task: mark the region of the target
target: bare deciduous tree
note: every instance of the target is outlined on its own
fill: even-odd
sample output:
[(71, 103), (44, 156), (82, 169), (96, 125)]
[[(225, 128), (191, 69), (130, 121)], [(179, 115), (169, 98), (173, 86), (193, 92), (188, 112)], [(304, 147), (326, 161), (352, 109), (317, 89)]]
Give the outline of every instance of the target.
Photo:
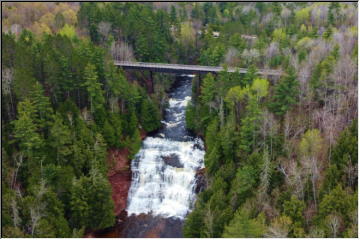
[(315, 205), (315, 209), (317, 209), (317, 198), (316, 185), (319, 178), (320, 171), (319, 170), (319, 161), (318, 156), (323, 145), (319, 130), (317, 129), (311, 129), (306, 132), (303, 136), (300, 143), (300, 151), (303, 165), (305, 169), (307, 169), (309, 175), (311, 179), (312, 185), (313, 197)]
[(13, 79), (14, 74), (13, 69), (7, 68), (3, 68), (1, 73), (2, 77), (1, 81), (2, 89), (2, 94), (9, 97), (9, 101), (5, 101), (6, 103), (7, 113), (10, 120), (13, 120), (15, 116), (15, 111), (14, 102), (11, 89), (11, 86)]
[(291, 10), (287, 9), (289, 8), (283, 7), (281, 13), (281, 17), (283, 20), (285, 24), (285, 26), (287, 26), (288, 20), (291, 15)]
[(286, 216), (280, 216), (271, 222), (271, 223), (266, 234), (265, 233), (265, 237), (272, 238), (285, 238), (287, 237), (290, 230), (290, 225), (291, 227), (292, 222), (290, 218)]
[(336, 214), (332, 214), (328, 216), (327, 216), (326, 220), (327, 224), (332, 234), (332, 237), (336, 238), (338, 235), (338, 234), (342, 221), (341, 217)]
[(270, 169), (270, 158), (269, 153), (267, 147), (265, 147), (263, 154), (263, 162), (262, 171), (260, 177), (260, 185), (258, 194), (258, 198), (259, 202), (264, 203), (266, 202), (268, 198), (268, 194), (267, 193), (270, 183), (271, 174)]
[(107, 39), (108, 37), (109, 32), (111, 29), (111, 23), (102, 21), (98, 25), (98, 31), (103, 37), (103, 39)]
[(225, 63), (229, 65), (230, 66), (237, 66), (239, 62), (239, 57), (238, 59), (239, 53), (239, 52), (236, 48), (232, 47), (230, 47), (227, 52), (225, 56)]
[(325, 25), (326, 21), (327, 21), (328, 11), (328, 4), (317, 4), (319, 5), (314, 5), (311, 11), (311, 21), (312, 25), (317, 26)]
[(46, 207), (44, 203), (41, 200), (43, 196), (47, 191), (47, 189), (45, 185), (45, 181), (42, 179), (40, 183), (40, 185), (35, 197), (35, 200), (30, 208), (31, 226), (31, 235), (33, 236), (37, 227), (39, 223), (39, 221), (44, 215), (44, 210)]
[(282, 167), (278, 169), (284, 174), (286, 183), (290, 186), (293, 190), (294, 195), (298, 197), (300, 199), (304, 199), (304, 185), (305, 179), (304, 168), (301, 167), (303, 166), (298, 166), (297, 162), (295, 160), (291, 160), (282, 164)]
[(248, 63), (252, 63), (257, 61), (260, 56), (260, 54), (258, 50), (256, 49), (249, 49), (251, 50), (245, 49), (241, 55), (245, 60)]
[(275, 136), (278, 131), (279, 127), (279, 125), (276, 120), (273, 114), (266, 109), (265, 109), (261, 118), (262, 123), (260, 129), (264, 143), (267, 137), (271, 138), (270, 139), (270, 144), (269, 148), (270, 152), (270, 156), (272, 156), (273, 152), (273, 136)]
[(204, 218), (206, 229), (205, 227), (205, 231), (206, 237), (208, 237), (210, 238), (214, 236), (214, 223), (215, 217), (212, 211), (211, 212), (210, 204), (207, 204), (207, 208), (205, 214), (205, 218)]
[(111, 53), (111, 54), (115, 60), (124, 61), (134, 61), (135, 59), (133, 52), (133, 50), (131, 46), (125, 42), (113, 42), (110, 49)]
[(20, 168), (23, 162), (23, 153), (19, 152), (14, 158), (16, 163), (16, 169), (15, 169), (11, 185), (12, 188), (16, 187), (15, 186), (16, 181), (19, 168)]
[(278, 55), (279, 55), (280, 51), (279, 50), (279, 43), (277, 42), (271, 42), (267, 49), (266, 50), (266, 56), (265, 56), (268, 62), (271, 58), (272, 58)]
[(14, 197), (11, 199), (11, 203), (10, 203), (12, 211), (13, 219), (13, 221), (14, 227), (18, 227), (20, 220), (18, 209), (17, 200), (16, 202), (16, 197)]

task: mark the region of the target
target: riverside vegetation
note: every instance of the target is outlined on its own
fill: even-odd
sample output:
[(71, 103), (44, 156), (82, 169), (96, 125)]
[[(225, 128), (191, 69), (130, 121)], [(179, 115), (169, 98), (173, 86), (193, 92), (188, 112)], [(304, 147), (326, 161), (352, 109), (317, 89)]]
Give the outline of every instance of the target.
[[(154, 93), (147, 88), (149, 76), (138, 73), (127, 74), (113, 66), (113, 59), (155, 62), (166, 62), (250, 68), (247, 74), (221, 72), (217, 75), (206, 75), (200, 82), (196, 76), (193, 81), (192, 103), (188, 105), (186, 113), (186, 127), (204, 138), (206, 150), (205, 167), (207, 186), (198, 196), (193, 210), (186, 218), (183, 231), (185, 237), (357, 237), (358, 222), (357, 147), (357, 3), (249, 3), (223, 2), (190, 3), (19, 3), (2, 3), (2, 55), (2, 236), (7, 237), (82, 237), (85, 231), (105, 228), (115, 224), (114, 206), (111, 196), (111, 189), (107, 176), (107, 150), (114, 148), (127, 148), (132, 156), (139, 150), (141, 143), (140, 132), (152, 132), (160, 127), (167, 92), (173, 79), (156, 73)], [(279, 80), (256, 75), (258, 68), (282, 69), (285, 74)]]

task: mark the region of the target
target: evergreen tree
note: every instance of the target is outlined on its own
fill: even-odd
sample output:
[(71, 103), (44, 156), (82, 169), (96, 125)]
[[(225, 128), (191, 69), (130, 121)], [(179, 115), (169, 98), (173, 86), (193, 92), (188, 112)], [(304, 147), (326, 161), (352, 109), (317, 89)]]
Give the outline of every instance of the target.
[(52, 126), (50, 130), (49, 141), (50, 141), (50, 145), (55, 149), (56, 149), (56, 162), (57, 164), (61, 164), (63, 165), (68, 163), (68, 159), (67, 159), (70, 154), (72, 154), (72, 146), (71, 148), (72, 140), (71, 132), (70, 130), (63, 122), (62, 116), (60, 114), (56, 114), (53, 125)]
[(116, 134), (115, 130), (112, 125), (110, 125), (109, 121), (106, 120), (104, 124), (103, 130), (102, 128), (104, 138), (109, 146), (115, 146), (118, 140), (116, 136)]
[(101, 108), (105, 101), (103, 96), (103, 92), (101, 88), (102, 84), (98, 81), (98, 78), (96, 70), (95, 65), (89, 63), (86, 67), (84, 71), (84, 77), (85, 81), (84, 85), (86, 88), (89, 95), (91, 108), (91, 112), (93, 113), (97, 110)]
[(34, 78), (33, 59), (34, 54), (33, 53), (33, 49), (34, 37), (32, 33), (26, 30), (24, 30), (21, 34), (15, 48), (15, 56), (14, 79), (14, 92), (18, 99), (23, 100), (28, 97), (33, 88), (36, 83), (36, 79)]
[(160, 115), (157, 109), (154, 105), (152, 101), (144, 98), (141, 104), (140, 115), (140, 121), (143, 128), (146, 132), (150, 132), (155, 130), (159, 128), (160, 126)]
[(356, 118), (348, 128), (343, 131), (337, 142), (337, 143), (332, 152), (331, 158), (331, 162), (336, 165), (340, 169), (342, 169), (350, 163), (354, 164), (353, 165), (357, 164), (358, 156), (357, 158), (358, 152), (358, 146), (357, 144), (358, 140), (357, 133), (358, 125), (357, 127), (358, 122)]
[(38, 127), (34, 122), (35, 116), (36, 118), (34, 104), (27, 99), (18, 104), (18, 119), (13, 121), (14, 129), (14, 134), (15, 138), (19, 144), (21, 150), (25, 152), (29, 156), (31, 156), (34, 150), (42, 146), (43, 140), (37, 131)]
[(171, 7), (170, 18), (170, 20), (172, 24), (176, 24), (177, 22), (177, 16), (176, 9), (173, 4)]
[(204, 217), (202, 208), (198, 205), (202, 204), (198, 202), (201, 200), (198, 200), (197, 203), (198, 204), (194, 210), (188, 215), (184, 224), (184, 228), (183, 233), (184, 231), (184, 237), (189, 238), (197, 238), (201, 237), (200, 233), (204, 226), (203, 220), (203, 216)]
[(258, 238), (263, 237), (263, 236), (265, 232), (264, 216), (260, 214), (260, 215), (255, 218), (252, 218), (249, 210), (244, 208), (239, 208), (236, 212), (233, 219), (231, 221), (228, 226), (225, 227), (225, 230), (222, 236), (222, 237), (227, 238)]
[(285, 215), (290, 217), (294, 225), (294, 231), (295, 229), (296, 228), (302, 228), (302, 227), (304, 223), (304, 217), (305, 203), (294, 196), (291, 196), (291, 198), (289, 201), (285, 201), (283, 205), (284, 213)]
[(89, 177), (82, 177), (79, 179), (74, 181), (71, 193), (71, 213), (73, 225), (78, 228), (84, 227), (94, 229), (102, 229), (113, 225), (115, 220), (113, 212), (113, 203), (110, 195), (111, 191), (109, 184), (106, 178), (99, 173), (94, 168), (91, 172)]
[(245, 202), (247, 198), (251, 197), (253, 195), (253, 191), (252, 191), (256, 186), (258, 182), (258, 174), (259, 172), (253, 167), (249, 165), (247, 165), (243, 167), (238, 169), (235, 177), (232, 183), (231, 192), (231, 202), (233, 207), (236, 208)]
[(211, 102), (214, 100), (216, 91), (216, 81), (213, 75), (211, 74), (207, 74), (205, 78), (203, 80), (201, 86), (201, 102), (204, 104), (211, 106)]
[(257, 70), (256, 66), (252, 64), (253, 65), (250, 65), (243, 79), (242, 84), (243, 87), (249, 85), (247, 86), (251, 86), (253, 81), (257, 76)]
[(287, 72), (286, 76), (282, 77), (275, 87), (274, 94), (272, 98), (272, 100), (269, 106), (272, 112), (279, 116), (283, 116), (293, 105), (295, 105), (298, 97), (299, 91), (299, 83), (297, 79), (296, 80), (295, 70), (291, 67)]
[(42, 86), (40, 83), (36, 82), (34, 86), (34, 88), (29, 97), (29, 98), (34, 105), (34, 106), (36, 110), (36, 118), (34, 119), (40, 128), (44, 129), (48, 128), (51, 123), (52, 125), (53, 117), (54, 119), (53, 113), (53, 109), (52, 109), (50, 101), (48, 97), (44, 96), (44, 91)]

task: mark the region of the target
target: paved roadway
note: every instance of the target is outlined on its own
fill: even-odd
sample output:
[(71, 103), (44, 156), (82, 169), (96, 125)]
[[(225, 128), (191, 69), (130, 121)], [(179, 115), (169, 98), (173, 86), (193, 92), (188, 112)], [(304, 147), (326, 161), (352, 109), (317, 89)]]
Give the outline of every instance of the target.
[[(209, 73), (217, 73), (223, 70), (223, 67), (208, 66), (194, 65), (170, 64), (160, 63), (155, 63), (135, 62), (119, 61), (115, 61), (114, 64), (121, 67), (125, 69), (129, 69), (146, 70), (157, 72), (176, 73), (180, 74), (181, 73), (186, 74)], [(259, 69), (257, 74), (268, 76), (281, 76), (283, 72), (279, 70), (265, 69)], [(241, 73), (246, 73), (248, 69), (244, 68), (240, 68), (228, 67), (227, 72), (234, 72), (238, 71)]]

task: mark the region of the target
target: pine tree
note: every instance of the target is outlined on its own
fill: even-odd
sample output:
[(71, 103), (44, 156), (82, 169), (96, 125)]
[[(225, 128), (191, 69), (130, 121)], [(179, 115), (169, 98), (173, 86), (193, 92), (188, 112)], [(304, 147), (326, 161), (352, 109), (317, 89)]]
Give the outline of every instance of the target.
[(177, 22), (177, 16), (176, 9), (172, 4), (171, 8), (170, 19), (172, 24), (176, 24)]
[(240, 139), (239, 150), (240, 155), (244, 153), (247, 154), (251, 153), (255, 149), (259, 143), (258, 139), (259, 137), (259, 133), (261, 116), (261, 110), (257, 101), (256, 97), (252, 95), (249, 95), (248, 103), (246, 107), (246, 111), (245, 115), (241, 120), (241, 125), (239, 133), (240, 133)]
[(70, 92), (72, 91), (74, 87), (73, 82), (73, 78), (71, 70), (69, 64), (69, 60), (64, 56), (60, 56), (59, 61), (60, 70), (59, 73), (59, 81), (60, 87), (63, 93), (66, 93), (67, 98), (68, 97), (70, 96)]
[(295, 69), (291, 68), (287, 70), (287, 75), (285, 76), (281, 79), (280, 80), (275, 87), (274, 94), (272, 98), (272, 100), (269, 106), (270, 110), (276, 114), (277, 115), (282, 117), (292, 106), (296, 104), (299, 92), (299, 83), (297, 79), (296, 80)]
[(210, 105), (209, 106), (210, 109), (211, 103), (214, 100), (216, 91), (216, 82), (214, 76), (211, 74), (207, 74), (205, 78), (203, 80), (201, 86), (201, 100), (202, 104)]
[(155, 130), (160, 127), (160, 115), (157, 109), (154, 105), (152, 101), (144, 98), (141, 104), (140, 115), (140, 121), (143, 128), (146, 132), (150, 132)]
[(189, 238), (197, 238), (201, 237), (200, 233), (204, 227), (203, 217), (203, 211), (201, 207), (199, 206), (202, 205), (198, 202), (202, 200), (197, 200), (196, 207), (187, 217), (184, 224), (184, 228), (183, 233), (184, 231), (184, 237)]
[(30, 100), (26, 99), (18, 104), (18, 119), (13, 121), (14, 129), (14, 134), (15, 138), (19, 144), (21, 150), (25, 152), (29, 156), (31, 156), (34, 150), (40, 148), (43, 144), (43, 140), (37, 131), (39, 127), (35, 124), (34, 120), (36, 117), (34, 104)]
[(84, 71), (84, 77), (85, 81), (84, 85), (86, 88), (89, 95), (91, 108), (91, 112), (93, 113), (97, 110), (102, 107), (105, 102), (105, 100), (103, 96), (103, 92), (101, 88), (102, 84), (98, 81), (98, 78), (96, 70), (95, 65), (89, 63), (86, 67)]
[(251, 86), (254, 79), (258, 76), (257, 74), (257, 70), (256, 66), (252, 64), (248, 69), (243, 79), (242, 83), (242, 87), (244, 87), (248, 85), (249, 86)]
[(88, 198), (90, 207), (89, 227), (93, 229), (103, 229), (114, 225), (115, 221), (114, 210), (114, 205), (113, 201), (111, 197), (111, 187), (107, 178), (96, 169), (95, 168), (90, 171), (91, 190), (89, 188)]
[(106, 161), (107, 151), (106, 153), (107, 146), (105, 141), (103, 137), (100, 133), (97, 133), (95, 137), (95, 142), (93, 146), (93, 158), (91, 164), (91, 168), (94, 169), (98, 170), (103, 174), (105, 174), (107, 169)]
[(353, 120), (352, 124), (342, 132), (337, 142), (337, 143), (332, 152), (331, 158), (331, 162), (337, 166), (341, 170), (345, 168), (350, 162), (354, 165), (357, 164), (358, 159), (357, 154), (358, 156), (358, 144), (357, 146), (358, 138), (357, 133), (358, 125), (357, 127), (358, 122), (357, 119)]
[(138, 128), (138, 120), (136, 115), (135, 108), (131, 105), (130, 105), (128, 110), (127, 117), (127, 127), (124, 129), (126, 134), (129, 136), (132, 136), (137, 128)]
[(141, 138), (140, 133), (138, 129), (135, 129), (134, 133), (132, 135), (130, 139), (129, 137), (130, 142), (129, 144), (130, 158), (132, 158), (139, 150), (141, 146)]
[(298, 199), (294, 196), (291, 196), (291, 198), (289, 201), (285, 201), (283, 205), (283, 211), (285, 215), (290, 217), (295, 227), (302, 227), (304, 223), (304, 218), (305, 202)]
[(116, 137), (116, 133), (114, 128), (110, 125), (109, 121), (106, 120), (105, 122), (102, 130), (104, 138), (109, 146), (114, 146), (118, 140)]
[(244, 112), (245, 104), (248, 98), (249, 94), (249, 89), (248, 87), (242, 88), (240, 86), (236, 86), (231, 88), (230, 88), (225, 98), (225, 102), (230, 106), (234, 117), (234, 121), (236, 127), (240, 124), (240, 117)]
[(53, 112), (50, 101), (48, 97), (44, 96), (44, 91), (42, 85), (38, 82), (37, 81), (32, 91), (29, 97), (29, 98), (34, 105), (36, 112), (36, 118), (34, 119), (41, 129), (48, 128), (50, 124), (52, 124), (54, 119)]
[(259, 174), (255, 167), (254, 167), (250, 165), (245, 165), (244, 167), (240, 168), (237, 169), (236, 177), (234, 179), (232, 183), (231, 190), (231, 203), (234, 209), (235, 208), (236, 208), (242, 204), (245, 203), (246, 199), (252, 196), (254, 192), (253, 193), (253, 189), (257, 186), (258, 178), (258, 174)]
[(258, 238), (263, 237), (264, 234), (266, 229), (264, 222), (264, 216), (260, 215), (255, 218), (251, 218), (249, 210), (245, 208), (241, 208), (236, 211), (236, 212), (233, 219), (231, 221), (228, 226), (226, 226), (223, 234), (222, 237), (227, 238)]
[(34, 55), (33, 50), (34, 37), (32, 33), (27, 30), (24, 30), (21, 35), (16, 45), (15, 52), (14, 82), (14, 92), (18, 99), (22, 100), (28, 97), (33, 88), (36, 83), (36, 79), (34, 78), (33, 59)]
[(71, 199), (70, 203), (71, 209), (71, 221), (73, 226), (77, 228), (86, 227), (90, 225), (89, 223), (91, 214), (91, 206), (89, 206), (89, 195), (88, 190), (90, 190), (91, 185), (89, 182), (88, 177), (83, 176), (78, 179), (74, 179), (73, 184), (71, 191)]
[(67, 161), (67, 157), (72, 153), (72, 146), (71, 148), (72, 140), (71, 132), (70, 130), (63, 122), (62, 116), (60, 114), (56, 114), (54, 122), (50, 130), (50, 134), (49, 138), (50, 144), (52, 147), (56, 149), (56, 162), (59, 164), (66, 164), (68, 160)]

